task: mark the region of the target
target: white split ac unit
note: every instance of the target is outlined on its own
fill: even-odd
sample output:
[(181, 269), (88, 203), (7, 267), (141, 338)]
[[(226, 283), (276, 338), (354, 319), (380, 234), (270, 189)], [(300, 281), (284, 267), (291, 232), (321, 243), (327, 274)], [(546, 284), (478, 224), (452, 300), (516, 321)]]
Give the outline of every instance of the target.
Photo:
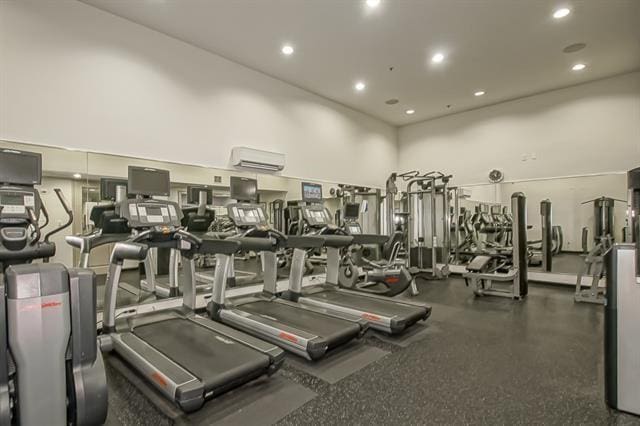
[(285, 165), (285, 156), (284, 154), (260, 150), (246, 147), (233, 147), (231, 155), (232, 166), (267, 171), (280, 171), (284, 169)]

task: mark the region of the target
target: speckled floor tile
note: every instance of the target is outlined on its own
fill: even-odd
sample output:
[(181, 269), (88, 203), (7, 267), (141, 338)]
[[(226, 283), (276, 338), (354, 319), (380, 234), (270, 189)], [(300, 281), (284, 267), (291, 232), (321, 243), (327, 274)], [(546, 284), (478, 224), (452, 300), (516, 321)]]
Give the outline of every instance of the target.
[[(601, 306), (573, 303), (571, 288), (531, 285), (528, 299), (520, 303), (500, 298), (476, 298), (461, 279), (435, 282), (419, 281), (420, 295), (416, 298), (433, 304), (433, 313), (426, 327), (429, 331), (405, 347), (370, 336), (363, 343), (387, 351), (387, 355), (332, 385), (286, 364), (281, 372), (282, 376), (315, 392), (317, 396), (281, 420), (278, 425), (373, 425), (480, 424), (640, 424), (640, 418), (608, 410), (604, 403), (603, 386), (603, 312)], [(110, 372), (110, 419), (117, 419), (119, 424), (167, 424), (138, 392)]]

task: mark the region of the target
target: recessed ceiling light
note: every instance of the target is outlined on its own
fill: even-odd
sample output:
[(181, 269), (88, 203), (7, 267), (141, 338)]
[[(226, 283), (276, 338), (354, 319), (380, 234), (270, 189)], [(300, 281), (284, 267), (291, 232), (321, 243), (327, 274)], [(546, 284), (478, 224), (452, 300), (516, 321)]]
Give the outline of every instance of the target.
[(360, 81), (359, 81), (355, 83), (354, 88), (358, 91), (362, 91), (366, 88), (366, 84), (364, 82)]
[(555, 11), (554, 10), (553, 16), (555, 19), (559, 19), (563, 18), (567, 16), (571, 13), (571, 10), (567, 8), (560, 8)]
[(381, 0), (366, 0), (366, 5), (371, 8), (375, 8), (379, 6), (381, 2)]
[(74, 173), (73, 176), (75, 179), (79, 179), (83, 176), (79, 173)]
[(572, 70), (575, 71), (581, 71), (585, 69), (586, 67), (586, 65), (582, 63), (578, 63), (574, 65), (573, 64)]
[(435, 63), (441, 63), (444, 59), (444, 54), (442, 53), (437, 53), (432, 56), (431, 61)]
[(413, 115), (415, 112), (415, 110), (411, 109), (409, 109), (404, 112), (408, 115)]
[(485, 91), (476, 91), (474, 94), (474, 96), (479, 97), (479, 96), (483, 96), (485, 93)]
[(292, 46), (287, 44), (282, 47), (281, 52), (285, 55), (290, 55), (294, 53), (294, 49)]

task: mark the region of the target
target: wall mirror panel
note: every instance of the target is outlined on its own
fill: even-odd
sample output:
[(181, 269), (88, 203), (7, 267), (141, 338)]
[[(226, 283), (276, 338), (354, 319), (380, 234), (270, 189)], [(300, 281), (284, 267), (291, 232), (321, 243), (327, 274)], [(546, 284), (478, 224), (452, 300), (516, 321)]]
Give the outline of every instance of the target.
[[(339, 220), (346, 199), (363, 204), (363, 200), (370, 199), (358, 214), (368, 228), (376, 229), (377, 207), (376, 189), (366, 188), (371, 194), (360, 191), (356, 193), (343, 190), (350, 187), (336, 183), (284, 177), (276, 174), (254, 173), (243, 170), (232, 170), (211, 168), (113, 155), (87, 153), (87, 163), (86, 196), (82, 199), (83, 207), (82, 233), (87, 234), (96, 231), (97, 224), (90, 218), (92, 209), (98, 205), (109, 205), (112, 201), (101, 197), (101, 180), (126, 180), (129, 166), (169, 170), (171, 185), (169, 200), (177, 202), (184, 210), (196, 206), (201, 200), (212, 220), (207, 230), (218, 232), (234, 231), (234, 226), (227, 217), (227, 205), (236, 202), (232, 197), (230, 185), (231, 177), (242, 177), (257, 180), (258, 202), (266, 213), (270, 225), (286, 233), (291, 231), (290, 227), (292, 220), (288, 207), (300, 204), (302, 197), (302, 182), (318, 183), (322, 189), (322, 200), (335, 222)], [(118, 307), (155, 301), (165, 291), (158, 288), (167, 286), (169, 267), (172, 261), (171, 254), (155, 251), (149, 265), (126, 261), (118, 297)], [(239, 286), (261, 283), (261, 269), (260, 258), (253, 253), (243, 253), (235, 256), (235, 283)], [(213, 279), (215, 257), (200, 256), (196, 261), (196, 278), (199, 291), (208, 291)], [(103, 278), (106, 273), (113, 244), (106, 244), (92, 250), (88, 265)], [(148, 276), (154, 273), (155, 295), (149, 294), (151, 289)], [(202, 197), (190, 195), (192, 191), (202, 192)]]
[[(68, 266), (77, 265), (79, 260), (79, 255), (65, 241), (65, 236), (82, 232), (85, 226), (83, 222), (84, 215), (83, 208), (84, 200), (95, 196), (89, 191), (88, 174), (87, 152), (0, 140), (0, 149), (23, 151), (38, 153), (42, 156), (42, 183), (36, 186), (49, 215), (49, 224), (42, 229), (43, 237), (48, 232), (67, 223), (69, 218), (58, 198), (54, 190), (59, 188), (72, 209), (73, 221), (70, 226), (52, 236), (50, 240), (56, 244), (56, 255), (49, 260), (53, 262), (61, 262)], [(44, 224), (45, 220), (41, 216), (39, 224)]]
[[(495, 235), (494, 222), (501, 220), (501, 214), (510, 213), (510, 198), (513, 193), (520, 192), (525, 193), (527, 200), (527, 235), (530, 259), (529, 274), (531, 279), (553, 282), (574, 283), (580, 270), (584, 267), (586, 255), (601, 243), (601, 238), (608, 234), (613, 242), (623, 242), (628, 238), (625, 234), (629, 226), (627, 215), (627, 173), (603, 174), (468, 186), (462, 188), (460, 205), (462, 211), (461, 216), (466, 214), (466, 219), (461, 219), (461, 224), (467, 223), (469, 229), (476, 228), (480, 241), (491, 241)], [(552, 258), (543, 265), (540, 252), (543, 228), (542, 201), (549, 201), (552, 239)], [(475, 212), (488, 212), (491, 222), (486, 224), (475, 221)], [(465, 244), (464, 237), (472, 238), (463, 231), (461, 244)], [(555, 277), (546, 273), (553, 273)]]

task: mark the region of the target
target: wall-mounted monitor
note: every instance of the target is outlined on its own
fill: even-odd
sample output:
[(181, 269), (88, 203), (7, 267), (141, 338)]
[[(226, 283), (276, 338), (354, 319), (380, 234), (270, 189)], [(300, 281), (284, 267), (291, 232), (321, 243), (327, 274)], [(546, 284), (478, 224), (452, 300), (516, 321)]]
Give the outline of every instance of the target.
[(200, 192), (205, 192), (205, 199), (206, 197), (205, 205), (213, 205), (213, 189), (206, 186), (187, 186), (187, 203), (194, 205), (199, 205), (200, 201)]
[(41, 184), (42, 172), (42, 161), (40, 153), (21, 151), (10, 149), (2, 149), (0, 152), (0, 183), (20, 185), (37, 185)]
[(360, 210), (360, 204), (358, 203), (346, 203), (345, 207), (344, 208), (344, 218), (347, 219), (357, 219), (359, 218)]
[(301, 186), (302, 190), (302, 201), (312, 203), (318, 203), (323, 201), (322, 193), (322, 185), (320, 184), (306, 182), (302, 182)]
[(257, 180), (255, 179), (242, 177), (230, 176), (230, 198), (236, 200), (240, 202), (256, 202), (258, 198)]
[(170, 196), (170, 175), (168, 170), (157, 169), (153, 168), (133, 166), (129, 166), (128, 171), (128, 191), (130, 194), (150, 196), (156, 195), (161, 196)]

